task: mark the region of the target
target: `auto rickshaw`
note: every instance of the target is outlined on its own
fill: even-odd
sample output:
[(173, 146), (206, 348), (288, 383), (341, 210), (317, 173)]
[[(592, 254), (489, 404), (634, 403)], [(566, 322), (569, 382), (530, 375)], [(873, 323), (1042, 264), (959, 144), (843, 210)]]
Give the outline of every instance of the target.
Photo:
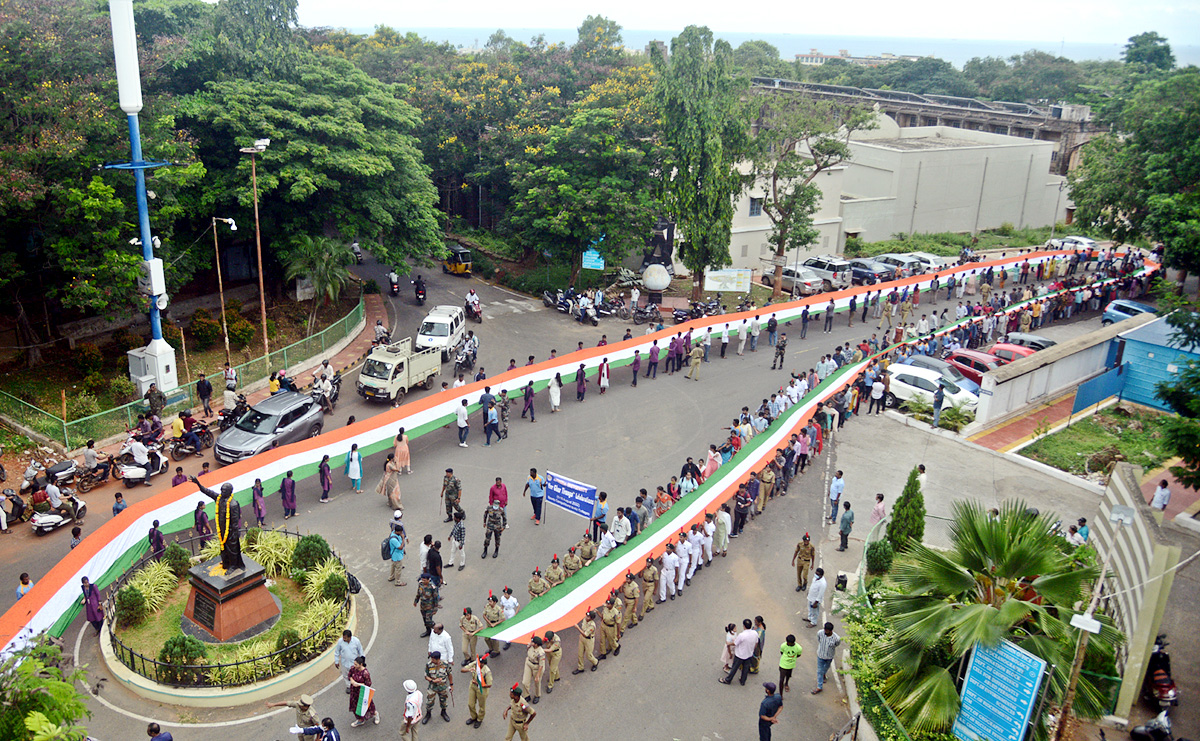
[(451, 244), (446, 246), (450, 253), (443, 261), (442, 269), (444, 273), (470, 276), (472, 267), (472, 255), (469, 249), (457, 244)]

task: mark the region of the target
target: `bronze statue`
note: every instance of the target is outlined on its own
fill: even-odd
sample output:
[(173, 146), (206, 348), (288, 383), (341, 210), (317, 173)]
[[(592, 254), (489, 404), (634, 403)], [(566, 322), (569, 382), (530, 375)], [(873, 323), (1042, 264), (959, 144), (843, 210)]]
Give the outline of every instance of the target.
[(201, 492), (216, 502), (215, 524), (217, 537), (222, 546), (221, 555), (222, 568), (228, 573), (245, 569), (240, 546), (240, 505), (233, 497), (233, 486), (229, 483), (223, 483), (219, 494), (201, 485), (194, 475), (188, 479), (197, 485)]

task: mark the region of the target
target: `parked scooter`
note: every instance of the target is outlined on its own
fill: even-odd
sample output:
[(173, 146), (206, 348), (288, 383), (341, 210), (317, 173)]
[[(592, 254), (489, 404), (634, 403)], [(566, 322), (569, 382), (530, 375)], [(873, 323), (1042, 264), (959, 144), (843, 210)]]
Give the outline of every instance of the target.
[(654, 324), (660, 323), (662, 319), (661, 313), (657, 305), (653, 304), (647, 306), (634, 308), (632, 316), (633, 322), (637, 325), (647, 322)]
[(249, 405), (246, 397), (242, 394), (238, 394), (234, 409), (223, 409), (219, 412), (218, 425), (220, 431), (224, 431), (232, 427), (249, 409)]
[(65, 505), (69, 502), (74, 508), (76, 514), (73, 518), (66, 513), (55, 510), (47, 512), (35, 512), (30, 516), (30, 521), (34, 534), (40, 536), (59, 528), (83, 520), (87, 512), (87, 504), (72, 493), (64, 491), (62, 497)]
[(148, 482), (151, 477), (167, 472), (169, 467), (166, 457), (158, 445), (148, 453), (149, 463), (149, 469), (145, 468), (131, 460), (127, 463), (119, 462), (116, 467), (120, 471), (120, 476), (124, 481), (126, 488), (131, 488), (136, 485)]
[(574, 304), (572, 316), (575, 320), (581, 323), (589, 322), (594, 326), (598, 326), (598, 320), (595, 307), (589, 303), (585, 308), (578, 302)]
[(623, 319), (628, 319), (630, 315), (622, 300), (618, 298), (615, 302), (606, 300), (595, 306), (595, 312), (599, 318), (606, 318), (617, 317)]
[(558, 290), (556, 297), (555, 306), (558, 311), (565, 314), (572, 315), (574, 312), (575, 301), (567, 296), (562, 290)]
[(756, 307), (753, 301), (752, 302), (748, 294), (742, 297), (738, 306), (735, 311), (735, 313), (741, 313), (754, 310)]
[[(51, 481), (60, 486), (72, 484), (78, 472), (77, 464), (74, 460), (68, 459), (46, 466), (35, 459), (30, 462), (25, 472), (20, 489), (23, 492), (45, 488), (46, 484)], [(38, 475), (45, 471), (45, 476)]]
[(355, 257), (357, 264), (362, 264), (364, 260), (362, 251), (357, 241), (356, 241), (351, 244), (351, 249)]
[[(1135, 741), (1175, 741), (1172, 731), (1172, 726), (1168, 711), (1164, 709), (1154, 718), (1142, 725), (1136, 726), (1130, 730), (1130, 737)], [(1185, 741), (1183, 738), (1178, 741)]]
[(1166, 650), (1167, 643), (1165, 634), (1159, 634), (1156, 638), (1155, 643), (1148, 661), (1143, 687), (1143, 693), (1148, 700), (1155, 702), (1163, 709), (1178, 705), (1178, 691), (1171, 674), (1170, 657)]

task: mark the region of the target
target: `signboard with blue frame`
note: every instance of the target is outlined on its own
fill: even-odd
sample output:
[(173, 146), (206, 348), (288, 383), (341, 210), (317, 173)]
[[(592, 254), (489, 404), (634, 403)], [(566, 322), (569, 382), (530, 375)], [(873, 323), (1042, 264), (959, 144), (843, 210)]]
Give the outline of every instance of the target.
[(583, 252), (582, 256), (581, 265), (583, 269), (605, 270), (605, 261), (597, 249), (590, 249)]
[(962, 688), (960, 709), (952, 729), (953, 735), (965, 741), (1022, 741), (1026, 734), (1031, 716), (1038, 702), (1041, 686), (1047, 667), (1046, 662), (1008, 641), (1003, 641), (992, 647), (975, 644)]
[(595, 509), (597, 498), (597, 491), (596, 487), (547, 471), (546, 474), (545, 501), (566, 511), (590, 520)]

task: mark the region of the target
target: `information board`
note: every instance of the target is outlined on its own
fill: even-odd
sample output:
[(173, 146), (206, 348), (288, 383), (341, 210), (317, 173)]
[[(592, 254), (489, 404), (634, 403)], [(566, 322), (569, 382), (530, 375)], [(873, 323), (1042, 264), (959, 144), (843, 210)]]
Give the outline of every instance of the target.
[(952, 729), (953, 735), (965, 741), (1022, 741), (1032, 713), (1038, 701), (1039, 690), (1046, 667), (1046, 662), (1008, 641), (1002, 641), (992, 648), (977, 643), (973, 649), (961, 695), (960, 709)]
[(590, 249), (583, 252), (581, 262), (581, 268), (586, 269), (605, 270), (605, 261), (597, 249)]
[(596, 487), (561, 476), (547, 470), (546, 474), (545, 501), (562, 509), (590, 520), (595, 509), (597, 498), (597, 491)]
[(752, 271), (747, 269), (708, 270), (705, 274), (704, 291), (731, 292), (737, 292), (748, 293), (750, 289)]

